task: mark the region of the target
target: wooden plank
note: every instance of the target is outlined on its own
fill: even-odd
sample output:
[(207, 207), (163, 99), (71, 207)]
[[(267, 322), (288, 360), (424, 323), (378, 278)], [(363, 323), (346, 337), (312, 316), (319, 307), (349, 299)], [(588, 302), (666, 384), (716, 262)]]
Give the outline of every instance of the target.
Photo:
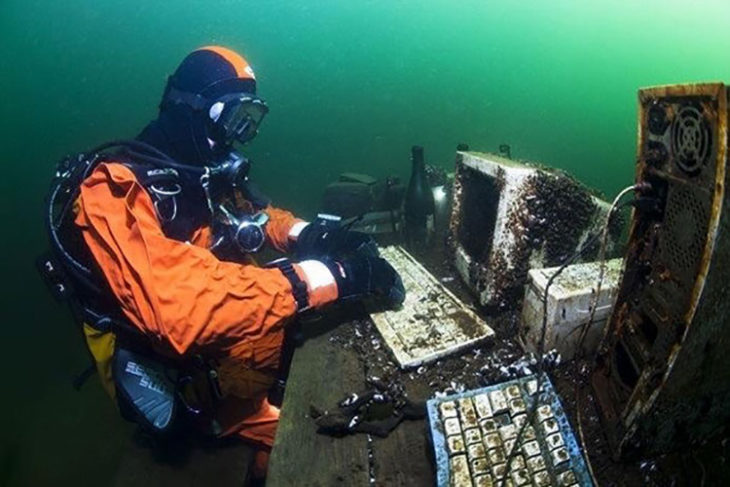
[(364, 374), (356, 355), (328, 342), (333, 330), (327, 330), (327, 321), (302, 325), (309, 338), (295, 351), (289, 376), (274, 447), (270, 460), (267, 486), (295, 486), (368, 485), (368, 465), (366, 435), (355, 435), (338, 438), (317, 434), (316, 426), (310, 416), (310, 406), (313, 404), (321, 408), (330, 408), (350, 392), (361, 390), (364, 385)]
[(431, 461), (432, 449), (428, 439), (427, 425), (425, 420), (403, 421), (388, 437), (381, 439), (373, 438), (373, 453), (375, 461), (375, 475), (376, 485), (399, 486), (427, 486), (433, 484), (435, 477), (435, 471)]

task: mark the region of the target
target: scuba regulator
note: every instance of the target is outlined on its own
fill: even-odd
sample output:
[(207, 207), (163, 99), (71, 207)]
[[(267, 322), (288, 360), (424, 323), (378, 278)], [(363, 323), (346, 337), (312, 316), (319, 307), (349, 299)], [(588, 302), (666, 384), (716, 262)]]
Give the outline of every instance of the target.
[[(201, 179), (201, 183), (205, 192), (209, 207), (214, 218), (212, 251), (222, 248), (230, 248), (231, 244), (239, 251), (244, 254), (254, 253), (260, 250), (264, 244), (266, 237), (265, 226), (269, 220), (269, 215), (262, 210), (268, 205), (268, 200), (256, 192), (248, 180), (248, 175), (250, 168), (250, 161), (235, 151), (231, 151), (223, 162), (211, 168)], [(218, 200), (230, 200), (232, 191), (237, 191), (251, 204), (248, 212)], [(231, 198), (235, 201), (235, 195)]]
[(215, 248), (222, 243), (222, 239), (228, 238), (232, 240), (240, 251), (245, 254), (255, 253), (260, 250), (265, 242), (266, 235), (264, 227), (269, 220), (268, 214), (262, 211), (260, 211), (252, 215), (235, 215), (222, 204), (218, 207), (226, 218), (224, 225), (226, 229), (224, 234), (219, 236), (214, 245)]

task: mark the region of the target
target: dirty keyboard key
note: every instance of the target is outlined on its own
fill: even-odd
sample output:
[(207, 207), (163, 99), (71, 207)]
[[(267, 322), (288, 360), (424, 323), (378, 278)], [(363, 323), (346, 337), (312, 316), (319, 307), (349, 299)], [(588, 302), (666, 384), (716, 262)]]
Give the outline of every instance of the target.
[(551, 454), (553, 461), (553, 465), (556, 466), (568, 461), (570, 457), (567, 451), (563, 446), (552, 451)]
[(509, 439), (511, 440), (506, 440), (503, 445), (504, 450), (508, 454), (513, 451), (512, 450), (514, 447), (516, 443), (516, 439)]
[(538, 422), (541, 422), (553, 416), (552, 411), (550, 405), (543, 405), (538, 407), (537, 412), (537, 416)]
[(483, 444), (479, 443), (473, 444), (468, 446), (467, 451), (467, 455), (470, 460), (474, 460), (474, 459), (486, 457), (486, 450)]
[(500, 390), (496, 390), (489, 393), (489, 396), (493, 414), (499, 413), (508, 409), (508, 405), (504, 393)]
[(503, 441), (516, 438), (517, 436), (517, 427), (513, 424), (509, 424), (499, 428), (499, 434)]
[(477, 427), (478, 425), (477, 417), (476, 412), (474, 408), (470, 399), (461, 399), (458, 401), (459, 407), (459, 411), (461, 419), (462, 425), (467, 428)]
[(448, 401), (440, 404), (439, 407), (440, 412), (443, 419), (452, 418), (457, 418), (456, 403), (452, 401)]
[(474, 477), (474, 487), (494, 487), (494, 483), (492, 477), (488, 473), (484, 475), (479, 475)]
[(465, 455), (458, 455), (451, 458), (450, 463), (452, 476), (450, 485), (454, 487), (468, 487), (472, 486), (471, 476), (469, 470), (469, 465)]
[(522, 449), (525, 456), (529, 458), (538, 455), (542, 453), (539, 445), (537, 441), (530, 441), (522, 445)]
[(528, 468), (533, 474), (542, 470), (545, 470), (546, 468), (545, 460), (543, 456), (535, 456), (527, 459), (526, 463)]
[(571, 469), (562, 473), (557, 476), (558, 484), (559, 487), (567, 487), (577, 483), (577, 480), (575, 474)]
[(519, 486), (525, 485), (531, 483), (531, 479), (527, 470), (523, 469), (516, 470), (511, 470), (511, 477), (514, 483), (514, 485)]
[(504, 479), (507, 473), (506, 463), (500, 463), (502, 464), (492, 465), (492, 473), (497, 482), (498, 486), (501, 482), (503, 478)]
[[(510, 463), (511, 467), (510, 467), (512, 470), (523, 469), (526, 467), (525, 461), (523, 456), (518, 454), (513, 457)], [(504, 450), (507, 451), (509, 454), (509, 450)]]
[(533, 484), (537, 487), (546, 487), (552, 485), (549, 473), (545, 470), (543, 470), (533, 475)]
[(558, 475), (558, 487), (567, 487), (574, 484), (579, 481), (575, 478), (575, 474), (572, 470), (568, 470), (564, 472), (559, 474)]
[(463, 438), (459, 435), (454, 435), (456, 436), (451, 436), (447, 437), (447, 446), (449, 455), (452, 456), (452, 455), (465, 452), (465, 446)]
[(481, 394), (474, 397), (473, 400), (477, 414), (480, 419), (485, 418), (490, 418), (492, 415), (492, 411), (488, 396), (485, 394)]
[(496, 433), (498, 430), (498, 424), (493, 420), (489, 419), (487, 420), (480, 421), (480, 429), (482, 430), (482, 434), (485, 436), (491, 433)]
[(547, 436), (557, 432), (559, 430), (559, 426), (557, 422), (554, 418), (547, 418), (541, 425), (542, 429), (545, 436)]
[(527, 415), (525, 414), (519, 414), (515, 416), (513, 416), (512, 421), (515, 425), (518, 430), (527, 422)]
[(484, 458), (479, 458), (471, 461), (471, 471), (473, 475), (486, 474), (490, 472), (488, 461)]
[(559, 432), (546, 437), (545, 440), (548, 446), (551, 450), (561, 446), (563, 446), (564, 442), (562, 437)]
[(518, 399), (513, 399), (509, 401), (509, 405), (510, 415), (514, 416), (525, 412), (526, 408), (526, 403), (520, 398), (516, 398)]
[(500, 435), (497, 433), (491, 433), (484, 436), (484, 444), (488, 450), (496, 448), (502, 446), (502, 441)]
[(444, 421), (444, 429), (447, 436), (457, 435), (461, 434), (461, 427), (458, 418), (449, 418)]
[(522, 398), (522, 394), (518, 385), (513, 385), (506, 387), (504, 390), (504, 394), (507, 400), (520, 399)]
[(491, 465), (497, 465), (505, 462), (506, 461), (504, 449), (500, 448), (496, 448), (488, 451), (488, 457)]
[(478, 428), (472, 428), (464, 431), (465, 441), (466, 439), (466, 445), (479, 444), (481, 443), (481, 434)]

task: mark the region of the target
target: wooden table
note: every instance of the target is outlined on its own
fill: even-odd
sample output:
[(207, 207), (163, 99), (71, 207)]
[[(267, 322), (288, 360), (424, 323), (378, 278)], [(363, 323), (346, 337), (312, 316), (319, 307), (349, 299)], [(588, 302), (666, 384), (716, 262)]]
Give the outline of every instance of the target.
[[(355, 352), (329, 342), (335, 331), (326, 322), (306, 325), (305, 341), (294, 353), (274, 448), (271, 456), (267, 486), (328, 486), (339, 485), (354, 486), (369, 486), (371, 468), (368, 457), (368, 438), (364, 433), (337, 438), (317, 434), (315, 424), (310, 415), (310, 405), (330, 408), (348, 394), (365, 388), (365, 376), (364, 369)], [(386, 439), (373, 438), (371, 446), (373, 457), (372, 471), (375, 478), (375, 485), (400, 486), (412, 485), (425, 486), (434, 484), (435, 472), (432, 462), (426, 420), (402, 422)]]

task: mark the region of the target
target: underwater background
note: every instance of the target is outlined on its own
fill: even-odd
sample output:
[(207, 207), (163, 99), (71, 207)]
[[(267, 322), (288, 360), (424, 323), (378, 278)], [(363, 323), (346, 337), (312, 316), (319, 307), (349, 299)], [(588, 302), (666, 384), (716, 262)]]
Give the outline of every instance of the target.
[(87, 356), (67, 311), (47, 294), (34, 269), (34, 258), (46, 247), (42, 224), (43, 198), (57, 159), (110, 139), (133, 137), (155, 113), (167, 77), (191, 49), (217, 43), (241, 51), (256, 71), (259, 92), (272, 109), (247, 154), (254, 159), (253, 177), (276, 203), (310, 219), (315, 214), (325, 185), (344, 171), (408, 177), (410, 145), (425, 145), (426, 162), (451, 169), (456, 143), (467, 142), (473, 150), (496, 151), (500, 143), (510, 144), (513, 156), (565, 169), (582, 181), (610, 196), (633, 181), (636, 137), (636, 94), (638, 87), (678, 82), (720, 80), (730, 82), (730, 3), (726, 1), (545, 1), (517, 2), (486, 0), (273, 0), (261, 1), (167, 0), (1, 0), (0, 5), (0, 193), (2, 197), (2, 311), (0, 365), (0, 485), (102, 485), (113, 476), (121, 447), (132, 429), (121, 421), (93, 378), (78, 394), (70, 387), (72, 376), (87, 365)]

